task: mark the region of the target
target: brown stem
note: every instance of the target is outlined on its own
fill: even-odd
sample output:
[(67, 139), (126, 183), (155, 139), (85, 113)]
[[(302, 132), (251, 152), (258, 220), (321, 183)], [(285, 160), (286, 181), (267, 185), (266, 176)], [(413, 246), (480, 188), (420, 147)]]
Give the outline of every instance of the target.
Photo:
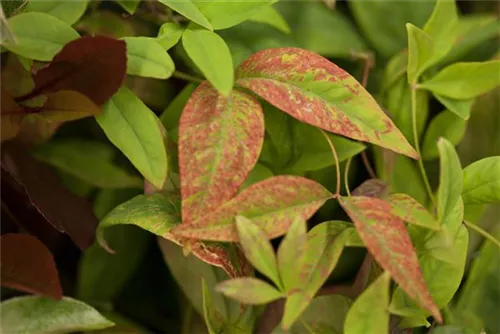
[(366, 151), (362, 151), (364, 152), (361, 152), (361, 156), (363, 164), (365, 167), (367, 171), (370, 176), (370, 178), (376, 178), (376, 174), (370, 162), (366, 153)]

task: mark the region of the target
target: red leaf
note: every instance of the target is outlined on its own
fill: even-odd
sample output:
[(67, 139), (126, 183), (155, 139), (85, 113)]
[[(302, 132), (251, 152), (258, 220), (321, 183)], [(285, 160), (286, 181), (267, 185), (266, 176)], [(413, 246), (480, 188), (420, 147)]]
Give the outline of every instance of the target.
[(2, 142), (6, 140), (10, 139), (16, 136), (19, 132), (21, 128), (21, 124), (25, 115), (22, 108), (15, 102), (13, 98), (6, 89), (2, 85), (1, 90), (1, 129), (0, 133)]
[(50, 224), (60, 231), (67, 233), (78, 246), (82, 249), (87, 248), (93, 241), (97, 224), (97, 220), (93, 214), (91, 205), (84, 199), (78, 197), (65, 188), (57, 174), (48, 166), (34, 159), (24, 151), (22, 147), (11, 145), (2, 145), (1, 158), (1, 167), (5, 171), (14, 179), (17, 184), (17, 190), (23, 198), (29, 198), (29, 202), (41, 213)]
[(361, 197), (348, 197), (339, 198), (340, 203), (354, 223), (359, 234), (369, 251), (384, 269), (389, 272), (398, 285), (414, 300), (431, 312), (438, 322), (442, 323), (442, 317), (430, 294), (423, 277), (415, 251), (408, 233), (402, 220), (391, 214), (391, 205), (385, 201), (377, 198)]
[(310, 51), (297, 48), (274, 48), (257, 52), (244, 62), (238, 69), (236, 75), (237, 79), (236, 83), (249, 89), (275, 106), (301, 121), (344, 136), (363, 141), (370, 142), (417, 159), (417, 154), (391, 120), (385, 114), (368, 92), (349, 74), (326, 59)]
[(0, 263), (1, 271), (1, 285), (6, 287), (57, 299), (62, 299), (62, 289), (59, 282), (58, 273), (52, 255), (46, 247), (36, 238), (28, 235), (18, 234), (7, 234), (0, 237), (1, 249), (1, 259)]
[(187, 103), (182, 114), (179, 125), (179, 161), (181, 180), (182, 208), (183, 224), (190, 223), (212, 211), (233, 197), (257, 161), (262, 145), (264, 134), (264, 123), (262, 110), (259, 104), (253, 97), (238, 91), (233, 91), (229, 97), (222, 96), (206, 81), (196, 89)]
[(20, 102), (39, 95), (62, 90), (74, 90), (85, 95), (98, 105), (105, 103), (120, 87), (125, 77), (126, 71), (126, 42), (102, 36), (84, 36), (65, 45), (48, 66), (39, 71), (35, 77), (35, 87), (32, 92), (17, 99)]
[(232, 199), (221, 206), (215, 211), (205, 215), (193, 223), (180, 225), (171, 230), (173, 234), (182, 237), (197, 239), (220, 241), (239, 241), (234, 221), (235, 215), (242, 215), (251, 219), (267, 233), (267, 238), (275, 238), (285, 233), (295, 218), (300, 217), (305, 220), (311, 217), (332, 195), (321, 185), (305, 178), (293, 176), (276, 176), (250, 186), (244, 190)]

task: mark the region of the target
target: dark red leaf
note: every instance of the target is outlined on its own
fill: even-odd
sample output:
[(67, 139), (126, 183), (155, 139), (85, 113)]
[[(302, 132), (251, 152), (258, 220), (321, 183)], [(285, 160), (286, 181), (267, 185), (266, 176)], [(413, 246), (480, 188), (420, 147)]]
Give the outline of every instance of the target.
[(39, 240), (32, 236), (20, 234), (7, 234), (0, 237), (1, 249), (1, 259), (0, 263), (1, 275), (1, 284), (2, 286), (57, 299), (62, 298), (62, 289), (59, 281), (58, 274), (52, 254), (49, 251)]
[(10, 139), (16, 136), (20, 130), (22, 121), (25, 116), (22, 108), (15, 102), (13, 98), (6, 89), (2, 85), (1, 90), (1, 142)]
[(126, 71), (126, 45), (124, 41), (102, 36), (84, 36), (65, 45), (48, 66), (39, 71), (35, 77), (35, 87), (32, 92), (17, 99), (20, 102), (39, 95), (62, 90), (74, 90), (85, 95), (98, 105), (105, 103), (120, 87), (125, 77)]
[(48, 166), (32, 158), (23, 148), (13, 145), (2, 145), (1, 158), (1, 167), (6, 172), (16, 181), (23, 196), (28, 197), (33, 206), (41, 213), (50, 224), (60, 231), (68, 234), (79, 248), (84, 249), (91, 245), (94, 239), (95, 232), (97, 225), (97, 220), (93, 214), (91, 205), (84, 199), (78, 197), (65, 188), (57, 174)]

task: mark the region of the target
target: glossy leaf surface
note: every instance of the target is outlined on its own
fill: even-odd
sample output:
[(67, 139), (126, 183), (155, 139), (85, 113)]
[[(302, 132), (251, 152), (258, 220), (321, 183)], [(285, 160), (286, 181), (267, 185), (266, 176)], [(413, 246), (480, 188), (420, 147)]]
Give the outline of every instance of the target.
[(275, 48), (258, 52), (253, 55), (238, 68), (236, 75), (238, 84), (251, 90), (258, 95), (275, 106), (301, 121), (321, 128), (325, 130), (359, 140), (370, 142), (412, 157), (417, 158), (417, 154), (404, 137), (380, 108), (376, 102), (358, 82), (346, 72), (324, 58), (316, 54), (306, 50), (295, 48)]

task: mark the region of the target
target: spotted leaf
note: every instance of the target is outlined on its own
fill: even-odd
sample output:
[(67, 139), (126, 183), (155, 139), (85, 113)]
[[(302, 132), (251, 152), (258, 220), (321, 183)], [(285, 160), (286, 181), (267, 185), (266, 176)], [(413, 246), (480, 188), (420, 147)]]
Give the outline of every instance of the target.
[(442, 319), (439, 309), (434, 302), (424, 280), (415, 251), (402, 219), (391, 214), (391, 204), (380, 199), (360, 196), (358, 197), (340, 198), (340, 203), (354, 223), (361, 238), (370, 252), (378, 262), (392, 277), (407, 294), (425, 308), (441, 323)]
[(182, 208), (182, 216), (184, 225), (192, 222), (216, 208), (233, 197), (257, 161), (262, 145), (264, 134), (264, 124), (262, 110), (257, 101), (250, 96), (238, 91), (233, 91), (229, 97), (222, 96), (211, 86), (206, 82), (199, 86), (188, 101), (182, 114), (179, 125), (179, 161), (181, 180)]
[(417, 154), (394, 124), (385, 114), (368, 92), (351, 76), (346, 72), (326, 59), (312, 52), (297, 48), (273, 48), (257, 52), (245, 61), (238, 69), (236, 74), (237, 84), (249, 89), (278, 108), (288, 113), (299, 120), (331, 132), (355, 139), (379, 145), (414, 158), (419, 158)]
[(402, 193), (398, 194), (391, 194), (387, 200), (391, 205), (391, 214), (411, 224), (413, 224), (434, 230), (439, 230), (439, 222), (417, 201), (408, 195)]
[(189, 238), (219, 241), (239, 241), (234, 221), (235, 216), (240, 215), (247, 217), (253, 221), (264, 230), (268, 238), (273, 238), (284, 234), (297, 216), (307, 220), (333, 195), (321, 185), (313, 181), (301, 177), (289, 176), (276, 176), (252, 185), (244, 190), (232, 199), (221, 206), (215, 211), (207, 214), (190, 224), (182, 224), (171, 230), (174, 235)]

